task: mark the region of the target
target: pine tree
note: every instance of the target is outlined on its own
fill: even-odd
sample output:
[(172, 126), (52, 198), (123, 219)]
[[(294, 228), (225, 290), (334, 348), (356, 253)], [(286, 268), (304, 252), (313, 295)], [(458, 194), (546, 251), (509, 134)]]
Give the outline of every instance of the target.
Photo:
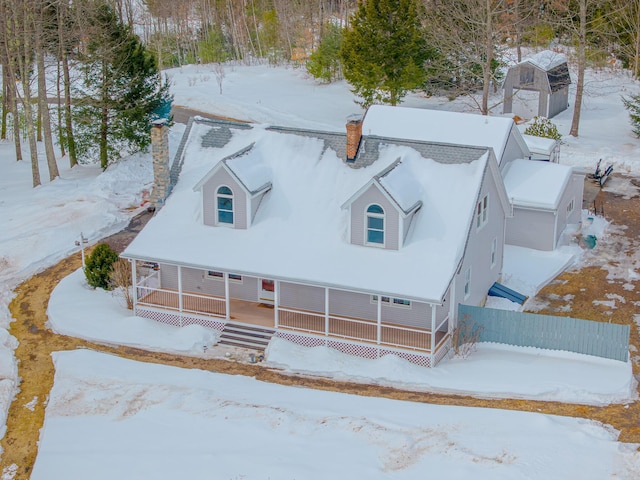
[(321, 41), (318, 47), (310, 56), (306, 64), (307, 71), (316, 79), (329, 83), (341, 77), (340, 51), (342, 40), (342, 29), (331, 22), (325, 25)]
[(77, 148), (79, 157), (85, 160), (94, 160), (97, 156), (103, 169), (122, 155), (144, 150), (150, 143), (149, 122), (154, 112), (171, 102), (167, 83), (163, 83), (154, 58), (128, 26), (124, 25), (110, 6), (103, 4), (95, 11), (89, 11), (90, 37), (79, 67), (84, 75), (84, 89), (73, 96), (79, 100), (75, 111)]
[(622, 97), (622, 101), (625, 107), (629, 112), (630, 117), (631, 121), (633, 127), (632, 130), (635, 136), (640, 138), (640, 95), (632, 95), (628, 98)]
[(416, 0), (368, 0), (360, 3), (351, 21), (351, 25), (344, 33), (341, 54), (343, 74), (347, 81), (352, 85), (354, 93), (362, 98), (362, 106), (367, 106), (374, 103), (387, 103), (395, 106), (410, 90), (422, 87), (426, 79), (426, 75), (424, 66), (431, 54), (425, 42), (419, 17), (419, 6)]

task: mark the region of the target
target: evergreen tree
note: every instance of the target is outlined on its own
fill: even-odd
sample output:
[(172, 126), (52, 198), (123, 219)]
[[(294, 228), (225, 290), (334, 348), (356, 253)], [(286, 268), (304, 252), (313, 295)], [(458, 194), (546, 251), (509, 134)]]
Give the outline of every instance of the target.
[(82, 91), (76, 93), (73, 98), (78, 98), (78, 106), (75, 110), (77, 151), (80, 158), (90, 160), (98, 157), (103, 169), (122, 155), (144, 150), (150, 144), (149, 125), (153, 112), (171, 102), (167, 83), (163, 83), (154, 58), (128, 26), (124, 25), (110, 6), (103, 4), (89, 13), (90, 33), (79, 67), (83, 74), (84, 83)]
[(365, 107), (373, 103), (387, 103), (395, 106), (405, 95), (408, 91), (422, 87), (426, 79), (426, 75), (424, 66), (431, 54), (425, 42), (419, 17), (419, 6), (417, 0), (368, 0), (360, 3), (351, 21), (351, 26), (344, 31), (341, 53), (343, 75), (353, 87), (353, 92), (362, 98), (362, 103)]
[(633, 127), (632, 130), (635, 136), (640, 138), (640, 95), (631, 95), (630, 98), (622, 97), (622, 101), (625, 107), (629, 112), (631, 122)]
[(342, 40), (342, 29), (331, 22), (325, 25), (321, 41), (318, 47), (310, 56), (306, 64), (307, 71), (315, 78), (328, 83), (341, 78), (340, 51)]

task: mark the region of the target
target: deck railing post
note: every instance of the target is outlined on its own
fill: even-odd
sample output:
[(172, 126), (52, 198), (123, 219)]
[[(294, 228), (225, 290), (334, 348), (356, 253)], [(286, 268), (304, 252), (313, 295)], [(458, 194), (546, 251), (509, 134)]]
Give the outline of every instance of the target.
[(230, 305), (229, 284), (229, 275), (226, 271), (224, 274), (225, 294), (225, 317), (227, 321), (230, 320)]
[(138, 289), (137, 271), (137, 260), (133, 259), (131, 261), (132, 275), (133, 293), (132, 291), (133, 313), (136, 317), (137, 304), (138, 300), (138, 294), (137, 287)]
[(181, 266), (179, 265), (177, 266), (178, 282), (178, 305), (179, 315), (180, 327), (184, 326), (183, 325), (183, 302), (182, 279), (182, 273)]
[(324, 308), (325, 312), (325, 336), (328, 337), (330, 329), (329, 328), (329, 291), (328, 287), (325, 287), (325, 304)]
[[(381, 343), (381, 324), (382, 302), (382, 297), (379, 293), (377, 299), (377, 330), (376, 334), (377, 340), (377, 344), (380, 345)], [(380, 352), (378, 348), (378, 357), (380, 353)]]
[(431, 349), (430, 347), (432, 357), (433, 359), (433, 356), (435, 348), (435, 341), (436, 313), (436, 305), (432, 304), (431, 305)]
[(274, 284), (274, 325), (275, 329), (278, 329), (279, 325), (279, 281), (275, 279)]

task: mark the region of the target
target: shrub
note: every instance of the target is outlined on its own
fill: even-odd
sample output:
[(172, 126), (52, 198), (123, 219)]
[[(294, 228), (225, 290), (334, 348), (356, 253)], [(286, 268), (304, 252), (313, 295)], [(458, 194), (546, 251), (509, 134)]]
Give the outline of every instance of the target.
[(556, 140), (560, 140), (562, 135), (558, 131), (557, 126), (551, 122), (547, 117), (537, 116), (533, 118), (533, 123), (526, 128), (524, 132), (525, 134), (540, 137), (548, 138)]
[(126, 306), (129, 310), (133, 309), (133, 300), (132, 277), (131, 267), (128, 261), (122, 258), (118, 258), (118, 260), (113, 263), (109, 278), (109, 285), (114, 290), (115, 294), (123, 299)]
[(113, 264), (118, 260), (118, 255), (107, 244), (103, 243), (97, 245), (87, 259), (84, 272), (89, 285), (95, 288), (102, 288), (108, 290), (110, 289), (110, 275), (113, 268)]

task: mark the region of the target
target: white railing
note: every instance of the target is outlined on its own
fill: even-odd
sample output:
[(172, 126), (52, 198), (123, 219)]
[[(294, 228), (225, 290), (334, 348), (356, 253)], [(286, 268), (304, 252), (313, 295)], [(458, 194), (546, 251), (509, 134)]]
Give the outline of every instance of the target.
[(138, 286), (138, 304), (144, 306), (159, 307), (171, 310), (197, 314), (206, 316), (225, 317), (226, 315), (225, 301), (223, 298), (187, 293), (183, 293), (182, 300), (182, 311), (180, 308), (180, 302), (179, 293), (174, 290), (161, 289), (142, 286)]
[(406, 348), (424, 351), (430, 351), (431, 347), (431, 332), (417, 329), (386, 324), (381, 325), (381, 344), (397, 347)]
[(309, 312), (304, 312), (280, 307), (278, 310), (278, 326), (294, 330), (317, 334), (325, 334), (325, 318), (324, 314), (320, 314)]
[(380, 338), (378, 338), (378, 326), (376, 322), (349, 318), (332, 315), (328, 317), (328, 325), (326, 324), (327, 318), (323, 313), (308, 312), (279, 307), (279, 327), (296, 331), (322, 335), (328, 333), (328, 337), (333, 337), (359, 341), (375, 343), (381, 345), (430, 352), (431, 342), (431, 332), (414, 328), (385, 324), (380, 325)]
[(189, 293), (183, 293), (183, 311), (186, 312), (208, 315), (219, 317), (226, 317), (225, 299), (217, 297), (207, 296)]

